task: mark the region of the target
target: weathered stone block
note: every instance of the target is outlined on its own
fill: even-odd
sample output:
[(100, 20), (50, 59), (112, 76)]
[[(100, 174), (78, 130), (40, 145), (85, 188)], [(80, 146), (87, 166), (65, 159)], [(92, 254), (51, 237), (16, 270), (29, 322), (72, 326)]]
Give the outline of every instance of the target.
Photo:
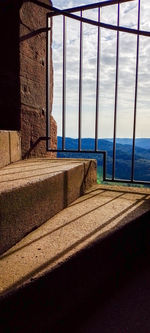
[(13, 131), (11, 132), (9, 132), (10, 138), (10, 160), (11, 162), (15, 162), (21, 159), (21, 138), (19, 132)]
[(10, 152), (9, 147), (10, 149), (9, 144), (9, 132), (7, 131), (0, 131), (0, 167), (3, 167), (9, 164), (10, 162)]
[[(28, 106), (24, 106), (22, 109), (22, 135), (24, 139), (22, 145), (22, 156), (23, 158), (27, 158), (33, 156), (44, 156), (46, 153), (46, 123), (45, 118), (46, 112), (45, 110), (41, 108), (40, 110), (36, 108), (33, 108)], [(51, 144), (53, 149), (56, 149), (57, 145), (57, 126), (55, 121), (51, 115)], [(56, 153), (52, 153), (50, 156), (56, 157)]]
[[(48, 158), (39, 159), (29, 159), (25, 161), (18, 162), (16, 169), (16, 164), (11, 166), (11, 172), (9, 175), (9, 168), (6, 168), (7, 172), (7, 181), (3, 183), (0, 189), (0, 253), (5, 251), (22, 238), (33, 229), (37, 227), (63, 209), (80, 196), (87, 188), (89, 174), (93, 175), (89, 180), (92, 186), (96, 181), (96, 161), (81, 160), (57, 159), (52, 160)], [(0, 182), (5, 178), (0, 173)], [(93, 164), (92, 171), (88, 173), (85, 171), (90, 169)], [(12, 173), (13, 167), (14, 169), (14, 173)]]

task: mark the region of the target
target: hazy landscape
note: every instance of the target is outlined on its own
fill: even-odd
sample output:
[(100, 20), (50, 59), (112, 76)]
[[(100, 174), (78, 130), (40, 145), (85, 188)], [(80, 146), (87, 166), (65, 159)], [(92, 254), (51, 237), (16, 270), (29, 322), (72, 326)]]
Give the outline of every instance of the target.
[[(116, 153), (115, 176), (116, 179), (122, 179), (129, 180), (131, 176), (132, 147), (132, 139), (128, 138), (117, 138), (116, 143)], [(135, 164), (134, 179), (137, 180), (150, 181), (150, 138), (137, 138), (135, 144)], [(58, 157), (77, 158), (93, 158), (97, 160), (98, 170), (98, 182), (102, 180), (102, 154), (98, 153), (72, 153), (66, 152), (64, 153), (58, 153), (57, 155)], [(107, 178), (111, 178), (112, 174), (112, 168), (113, 146), (113, 140), (109, 138), (107, 139), (98, 139), (98, 149), (103, 150), (107, 152)], [(81, 141), (81, 146), (82, 150), (94, 150), (94, 146), (95, 140), (92, 138), (83, 138)], [(66, 138), (65, 143), (66, 150), (78, 150), (78, 139)], [(57, 136), (58, 144), (57, 146), (60, 150), (62, 147), (62, 137)]]

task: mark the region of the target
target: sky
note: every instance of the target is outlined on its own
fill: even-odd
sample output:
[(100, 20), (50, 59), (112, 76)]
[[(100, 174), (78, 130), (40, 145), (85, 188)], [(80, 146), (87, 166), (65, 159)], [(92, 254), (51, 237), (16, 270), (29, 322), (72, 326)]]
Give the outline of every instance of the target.
[[(132, 137), (133, 133), (134, 100), (135, 92), (136, 47), (138, 37), (122, 32), (119, 35), (120, 40), (119, 49), (118, 99), (117, 110), (117, 137)], [(98, 133), (99, 138), (109, 138), (113, 136), (114, 101), (115, 97), (116, 54), (116, 32), (101, 28), (100, 31), (100, 75), (99, 98), (99, 110)], [(94, 137), (95, 133), (96, 86), (96, 71), (97, 39), (98, 29), (96, 27), (83, 23), (83, 54), (82, 107), (82, 137)], [(67, 17), (66, 22), (66, 116), (66, 136), (75, 138), (78, 137), (78, 115), (79, 93), (79, 23)], [(150, 137), (150, 55), (150, 37), (140, 37), (139, 70), (137, 107), (136, 137)], [(62, 16), (53, 18), (53, 42), (52, 46), (53, 52), (54, 84), (53, 109), (53, 115), (57, 122), (58, 128), (58, 135), (62, 135), (62, 129), (61, 125), (62, 117)], [(120, 5), (120, 25), (136, 29), (137, 27), (137, 10), (138, 0), (136, 0)], [(141, 0), (141, 18), (140, 29), (150, 31), (150, 0)], [(117, 5), (106, 7), (101, 9), (101, 22), (117, 25)], [(94, 0), (53, 0), (53, 5), (58, 8), (63, 9), (73, 7), (80, 5), (99, 2)], [(90, 19), (97, 20), (98, 13), (97, 9), (83, 12), (83, 16)]]

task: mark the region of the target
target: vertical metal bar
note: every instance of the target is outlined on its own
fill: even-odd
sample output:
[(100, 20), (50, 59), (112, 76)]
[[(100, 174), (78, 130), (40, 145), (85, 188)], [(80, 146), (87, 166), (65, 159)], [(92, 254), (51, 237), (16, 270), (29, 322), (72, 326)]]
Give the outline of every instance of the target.
[[(82, 69), (83, 53), (83, 25), (81, 21), (80, 24), (80, 49), (79, 66), (79, 108), (78, 125), (78, 150), (81, 151), (81, 135), (82, 119)], [(81, 10), (80, 15), (82, 18), (82, 12)]]
[[(98, 129), (99, 113), (99, 85), (100, 69), (100, 27), (98, 27), (97, 44), (97, 71), (96, 88), (96, 108), (95, 125), (95, 151), (99, 150), (98, 149)], [(98, 22), (100, 22), (100, 6), (98, 9)]]
[[(137, 44), (136, 61), (136, 68), (135, 85), (135, 94), (134, 109), (134, 113), (133, 130), (133, 136), (132, 153), (132, 159), (131, 176), (131, 181), (135, 180), (134, 179), (134, 175), (135, 161), (135, 148), (136, 130), (136, 126), (137, 108), (137, 97), (138, 83), (138, 79), (139, 61), (139, 35), (137, 35)], [(141, 6), (140, 4), (140, 0), (138, 0), (138, 18), (137, 29), (140, 30), (140, 10)]]
[(63, 18), (63, 78), (62, 95), (62, 150), (65, 150), (65, 139), (66, 121), (66, 19), (64, 15)]
[(50, 147), (50, 140), (49, 142), (50, 134), (51, 123), (50, 114), (50, 97), (51, 79), (51, 75), (50, 77), (51, 72), (50, 67), (51, 69), (51, 51), (52, 53), (51, 46), (51, 34), (52, 18), (50, 18), (47, 14), (47, 31), (46, 44), (47, 42), (46, 50), (47, 48), (46, 61), (46, 149), (48, 150)]
[[(113, 142), (113, 157), (112, 174), (112, 180), (116, 179), (115, 178), (115, 168), (116, 150), (116, 133), (117, 125), (116, 127), (117, 117), (117, 108), (118, 90), (118, 81), (119, 63), (119, 31), (117, 31), (117, 35), (116, 52), (116, 73), (115, 90), (115, 98), (114, 115), (114, 125)], [(118, 8), (117, 21), (117, 25), (119, 28), (120, 18), (120, 5), (118, 2)]]
[(103, 181), (107, 180), (106, 179), (106, 164), (107, 156), (107, 152), (104, 152), (103, 157)]

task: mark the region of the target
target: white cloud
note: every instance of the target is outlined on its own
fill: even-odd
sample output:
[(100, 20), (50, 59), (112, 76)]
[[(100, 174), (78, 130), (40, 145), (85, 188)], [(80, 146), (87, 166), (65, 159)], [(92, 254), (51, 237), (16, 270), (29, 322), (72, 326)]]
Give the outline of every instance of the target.
[[(120, 33), (120, 48), (119, 69), (118, 92), (118, 136), (127, 137), (132, 135), (132, 125), (134, 105), (135, 83), (136, 55), (136, 36), (124, 33)], [(115, 92), (116, 58), (116, 33), (105, 29), (101, 29), (100, 64), (100, 103), (99, 130), (100, 136), (108, 137), (112, 135), (113, 127), (114, 100)], [(95, 109), (96, 83), (97, 28), (83, 23), (83, 43), (84, 47), (83, 56), (83, 101), (82, 105), (83, 109), (83, 136), (94, 136)], [(80, 34), (79, 23), (67, 18), (67, 50), (66, 54), (67, 60), (66, 64), (67, 72), (67, 82), (66, 86), (67, 102), (66, 109), (67, 107), (67, 135), (73, 137), (77, 136), (77, 129), (79, 90), (79, 38)], [(150, 116), (146, 117), (150, 109), (150, 74), (149, 70), (150, 66), (150, 60), (149, 56), (150, 50), (150, 37), (140, 37), (139, 77), (137, 112), (137, 136), (142, 133), (143, 137), (149, 137), (150, 120)], [(61, 117), (62, 87), (62, 17), (55, 17), (53, 25), (53, 52), (54, 74), (54, 94), (53, 113), (58, 125), (58, 134), (61, 135), (61, 127), (60, 123)], [(137, 28), (137, 0), (131, 3), (125, 3), (120, 5), (120, 25), (127, 27)], [(141, 29), (150, 30), (150, 2), (146, 0), (141, 0)], [(101, 21), (112, 24), (116, 24), (117, 20), (117, 5), (103, 8), (101, 12)], [(94, 0), (88, 0), (80, 2), (80, 0), (53, 0), (53, 6), (60, 8), (65, 8), (78, 6), (84, 4), (99, 2)], [(97, 19), (97, 10), (84, 12), (84, 16), (93, 19)], [(75, 124), (75, 130), (72, 128)]]

